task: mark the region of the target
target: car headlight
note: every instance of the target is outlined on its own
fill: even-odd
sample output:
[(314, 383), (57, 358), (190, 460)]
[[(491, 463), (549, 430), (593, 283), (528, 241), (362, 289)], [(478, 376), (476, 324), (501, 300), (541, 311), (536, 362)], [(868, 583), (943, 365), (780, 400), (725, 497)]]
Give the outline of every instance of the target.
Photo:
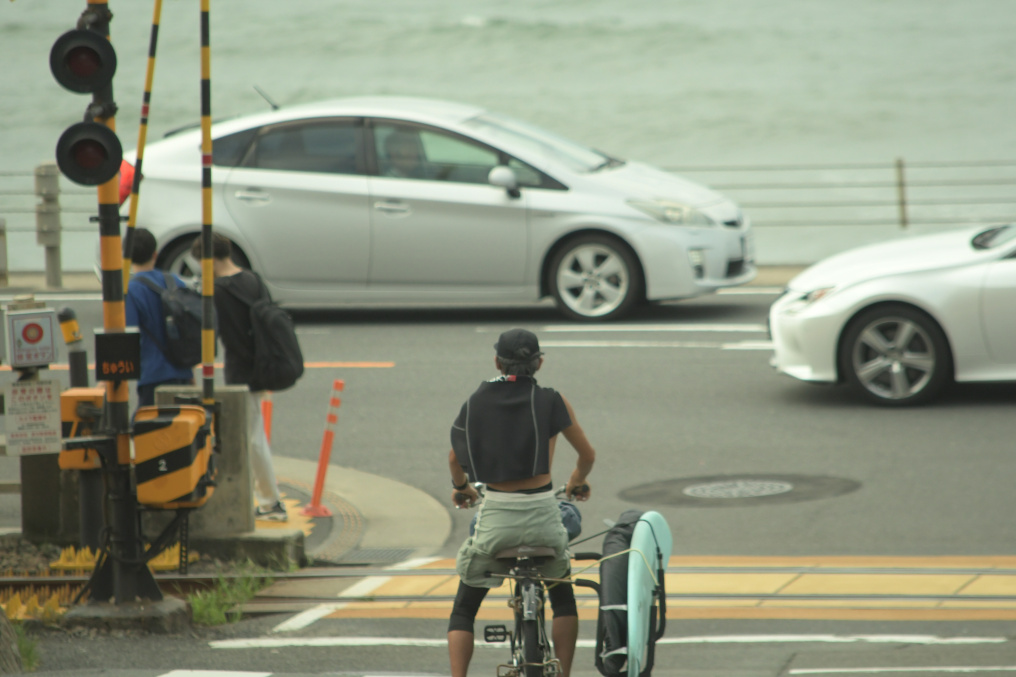
[(819, 288), (807, 293), (802, 298), (802, 300), (807, 306), (823, 298), (834, 291), (835, 287), (831, 287)]
[(705, 214), (685, 204), (667, 200), (629, 200), (627, 204), (661, 222), (677, 225), (705, 227), (711, 227), (715, 225), (714, 221)]
[(828, 287), (820, 288), (804, 293), (800, 293), (792, 302), (787, 304), (786, 309), (787, 313), (796, 313), (801, 311), (834, 292), (837, 287), (832, 286)]

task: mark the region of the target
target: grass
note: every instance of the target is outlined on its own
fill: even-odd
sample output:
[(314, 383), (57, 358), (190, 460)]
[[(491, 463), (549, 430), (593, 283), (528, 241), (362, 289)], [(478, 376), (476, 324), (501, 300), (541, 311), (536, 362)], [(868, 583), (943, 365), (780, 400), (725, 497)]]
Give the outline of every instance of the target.
[(254, 598), (259, 591), (271, 584), (273, 580), (267, 570), (260, 568), (248, 561), (239, 567), (235, 575), (228, 578), (220, 574), (214, 587), (188, 595), (187, 598), (192, 610), (193, 623), (210, 626), (222, 625), (240, 620), (241, 616), (239, 609), (246, 602)]
[(23, 623), (13, 622), (12, 625), (16, 636), (18, 649), (24, 671), (29, 672), (36, 670), (39, 665), (38, 645), (36, 641), (27, 636)]

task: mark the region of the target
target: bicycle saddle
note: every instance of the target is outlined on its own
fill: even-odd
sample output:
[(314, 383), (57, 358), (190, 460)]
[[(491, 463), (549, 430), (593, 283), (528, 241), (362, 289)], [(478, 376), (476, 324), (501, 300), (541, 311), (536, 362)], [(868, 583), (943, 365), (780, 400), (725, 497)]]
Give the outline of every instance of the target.
[(523, 545), (518, 547), (508, 548), (500, 551), (495, 554), (495, 559), (508, 559), (513, 560), (522, 557), (526, 557), (533, 559), (543, 557), (556, 557), (556, 551), (553, 547), (539, 546), (529, 546)]

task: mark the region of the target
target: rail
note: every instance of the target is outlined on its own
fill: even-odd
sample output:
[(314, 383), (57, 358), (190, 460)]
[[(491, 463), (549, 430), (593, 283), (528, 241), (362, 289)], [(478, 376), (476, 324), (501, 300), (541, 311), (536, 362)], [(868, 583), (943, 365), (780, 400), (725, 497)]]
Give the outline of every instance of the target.
[[(821, 164), (670, 165), (665, 170), (708, 185), (736, 200), (750, 216), (759, 236), (785, 229), (837, 227), (848, 232), (836, 242), (849, 242), (852, 232), (860, 241), (913, 231), (1016, 221), (1016, 160), (944, 161), (906, 161), (901, 158), (890, 162)], [(45, 247), (47, 286), (59, 286), (60, 244), (63, 234), (72, 234), (80, 240), (87, 234), (98, 234), (93, 220), (96, 209), (94, 192), (60, 180), (53, 164), (43, 164), (31, 171), (0, 171), (0, 220), (6, 220), (5, 239), (0, 236), (0, 244), (19, 246), (14, 262), (23, 268), (25, 240), (35, 232), (36, 244)], [(0, 287), (8, 271), (3, 264), (7, 252), (0, 252)]]
[(903, 231), (914, 226), (970, 225), (1006, 222), (1016, 219), (1016, 160), (910, 162), (898, 157), (894, 162), (790, 165), (764, 164), (751, 165), (667, 166), (667, 170), (709, 185), (735, 199), (750, 215), (757, 228), (815, 226), (895, 226)]

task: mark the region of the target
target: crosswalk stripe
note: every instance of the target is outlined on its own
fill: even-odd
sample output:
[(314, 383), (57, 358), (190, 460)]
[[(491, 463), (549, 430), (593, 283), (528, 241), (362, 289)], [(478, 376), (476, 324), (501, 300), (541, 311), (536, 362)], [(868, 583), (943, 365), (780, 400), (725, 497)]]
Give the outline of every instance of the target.
[[(1007, 637), (945, 637), (933, 635), (864, 635), (792, 634), (788, 635), (724, 635), (663, 638), (657, 641), (657, 645), (726, 644), (854, 643), (942, 645), (972, 645), (1005, 643), (1009, 641)], [(329, 637), (246, 638), (209, 641), (209, 647), (215, 649), (252, 649), (318, 647), (395, 647), (444, 648), (448, 642), (445, 638), (355, 637), (333, 636)], [(595, 649), (595, 639), (578, 639), (577, 648)], [(506, 642), (477, 642), (476, 647), (505, 648)]]

